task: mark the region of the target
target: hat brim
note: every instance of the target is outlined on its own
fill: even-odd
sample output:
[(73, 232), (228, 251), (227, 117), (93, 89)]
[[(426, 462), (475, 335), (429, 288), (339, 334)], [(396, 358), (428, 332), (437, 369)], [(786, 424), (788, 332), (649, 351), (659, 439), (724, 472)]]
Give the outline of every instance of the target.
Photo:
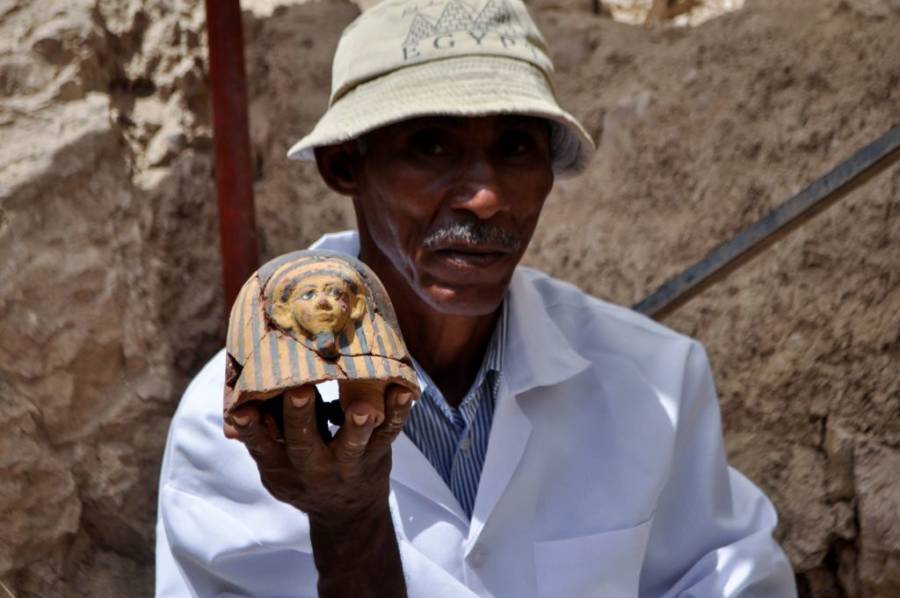
[(583, 171), (595, 149), (591, 138), (577, 120), (558, 105), (549, 82), (541, 70), (523, 60), (494, 56), (460, 56), (405, 67), (359, 85), (334, 102), (312, 131), (287, 151), (290, 159), (313, 160), (315, 147), (335, 145), (358, 137), (367, 132), (396, 122), (429, 115), (478, 116), (497, 114), (520, 114), (546, 118), (552, 123), (551, 134), (554, 173), (558, 176), (573, 175)]

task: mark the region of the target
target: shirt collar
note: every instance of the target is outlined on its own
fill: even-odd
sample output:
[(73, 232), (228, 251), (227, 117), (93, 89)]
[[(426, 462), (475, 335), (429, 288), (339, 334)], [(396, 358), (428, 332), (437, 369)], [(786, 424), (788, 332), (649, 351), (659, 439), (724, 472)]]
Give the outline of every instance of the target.
[[(507, 339), (506, 334), (508, 318), (508, 301), (504, 300), (501, 306), (501, 311), (486, 350), (484, 358), (472, 386), (467, 392), (463, 403), (469, 400), (473, 393), (485, 383), (490, 372), (495, 372), (499, 374), (502, 370)], [(435, 394), (440, 398), (437, 402), (442, 409), (447, 405), (442, 393), (427, 373), (413, 357), (412, 359), (423, 394), (430, 392)]]
[[(550, 316), (542, 296), (530, 280), (525, 268), (517, 268), (512, 278), (505, 302), (507, 313), (506, 346), (514, 348), (503, 352), (500, 368), (512, 394), (516, 395), (537, 387), (557, 384), (574, 376), (588, 367), (591, 363), (578, 353)], [(336, 251), (358, 257), (360, 248), (359, 237), (356, 231), (325, 234), (309, 248)]]

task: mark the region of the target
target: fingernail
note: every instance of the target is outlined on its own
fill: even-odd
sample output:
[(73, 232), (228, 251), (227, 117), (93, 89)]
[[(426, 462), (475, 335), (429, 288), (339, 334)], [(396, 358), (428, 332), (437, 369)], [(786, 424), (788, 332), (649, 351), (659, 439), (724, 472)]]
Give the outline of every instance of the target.
[(355, 413), (351, 415), (354, 422), (357, 426), (361, 426), (365, 425), (369, 418), (369, 415), (365, 414), (355, 414)]
[(251, 415), (242, 415), (232, 414), (231, 418), (235, 425), (242, 427), (247, 426), (251, 421)]
[(303, 408), (308, 404), (309, 400), (309, 396), (307, 395), (297, 396), (299, 395), (291, 395), (291, 401), (292, 405), (296, 408)]
[(397, 399), (398, 404), (402, 406), (406, 405), (411, 399), (412, 395), (410, 392), (402, 392), (398, 394)]

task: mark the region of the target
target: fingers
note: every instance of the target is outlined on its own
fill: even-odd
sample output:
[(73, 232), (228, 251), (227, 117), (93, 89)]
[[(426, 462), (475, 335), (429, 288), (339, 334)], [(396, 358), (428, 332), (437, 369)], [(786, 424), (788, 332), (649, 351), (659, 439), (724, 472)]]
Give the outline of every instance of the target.
[(251, 456), (257, 464), (261, 472), (278, 469), (284, 466), (285, 460), (283, 449), (269, 433), (263, 421), (258, 406), (247, 404), (234, 409), (228, 417), (228, 424), (237, 435), (237, 439), (241, 441), (247, 448)]
[(392, 385), (388, 390), (385, 400), (385, 419), (383, 424), (373, 432), (369, 445), (369, 450), (374, 452), (387, 449), (401, 431), (410, 412), (413, 402), (413, 393), (408, 389), (398, 385)]
[[(232, 424), (228, 415), (228, 411), (233, 402), (233, 394), (234, 390), (232, 386), (227, 384), (224, 386), (223, 401), (223, 431), (226, 438), (231, 439), (238, 439), (239, 435), (233, 424)], [(228, 374), (228, 366), (230, 366), (230, 360), (226, 367), (226, 375)]]
[(331, 445), (334, 457), (343, 475), (349, 476), (358, 470), (376, 423), (376, 411), (373, 406), (363, 401), (358, 401), (347, 407), (345, 422), (336, 435)]
[(223, 422), (223, 431), (226, 438), (233, 440), (239, 440), (240, 438), (239, 434), (237, 430), (234, 425), (230, 423), (229, 419), (226, 417)]
[(295, 467), (299, 469), (310, 459), (325, 453), (326, 449), (319, 433), (316, 420), (315, 397), (316, 392), (314, 386), (308, 385), (285, 391), (284, 409), (283, 413), (284, 421), (285, 450), (288, 458)]

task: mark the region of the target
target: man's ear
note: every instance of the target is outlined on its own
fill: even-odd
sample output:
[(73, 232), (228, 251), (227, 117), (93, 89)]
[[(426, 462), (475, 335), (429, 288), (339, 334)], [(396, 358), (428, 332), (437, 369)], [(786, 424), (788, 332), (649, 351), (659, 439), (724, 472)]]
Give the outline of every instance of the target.
[(352, 307), (350, 318), (355, 322), (359, 321), (365, 314), (366, 310), (366, 300), (364, 294), (358, 294), (354, 296), (354, 303)]
[(340, 194), (350, 196), (356, 196), (358, 188), (358, 182), (357, 175), (360, 158), (357, 141), (351, 140), (337, 145), (316, 147), (314, 151), (318, 169), (325, 182), (331, 189)]

